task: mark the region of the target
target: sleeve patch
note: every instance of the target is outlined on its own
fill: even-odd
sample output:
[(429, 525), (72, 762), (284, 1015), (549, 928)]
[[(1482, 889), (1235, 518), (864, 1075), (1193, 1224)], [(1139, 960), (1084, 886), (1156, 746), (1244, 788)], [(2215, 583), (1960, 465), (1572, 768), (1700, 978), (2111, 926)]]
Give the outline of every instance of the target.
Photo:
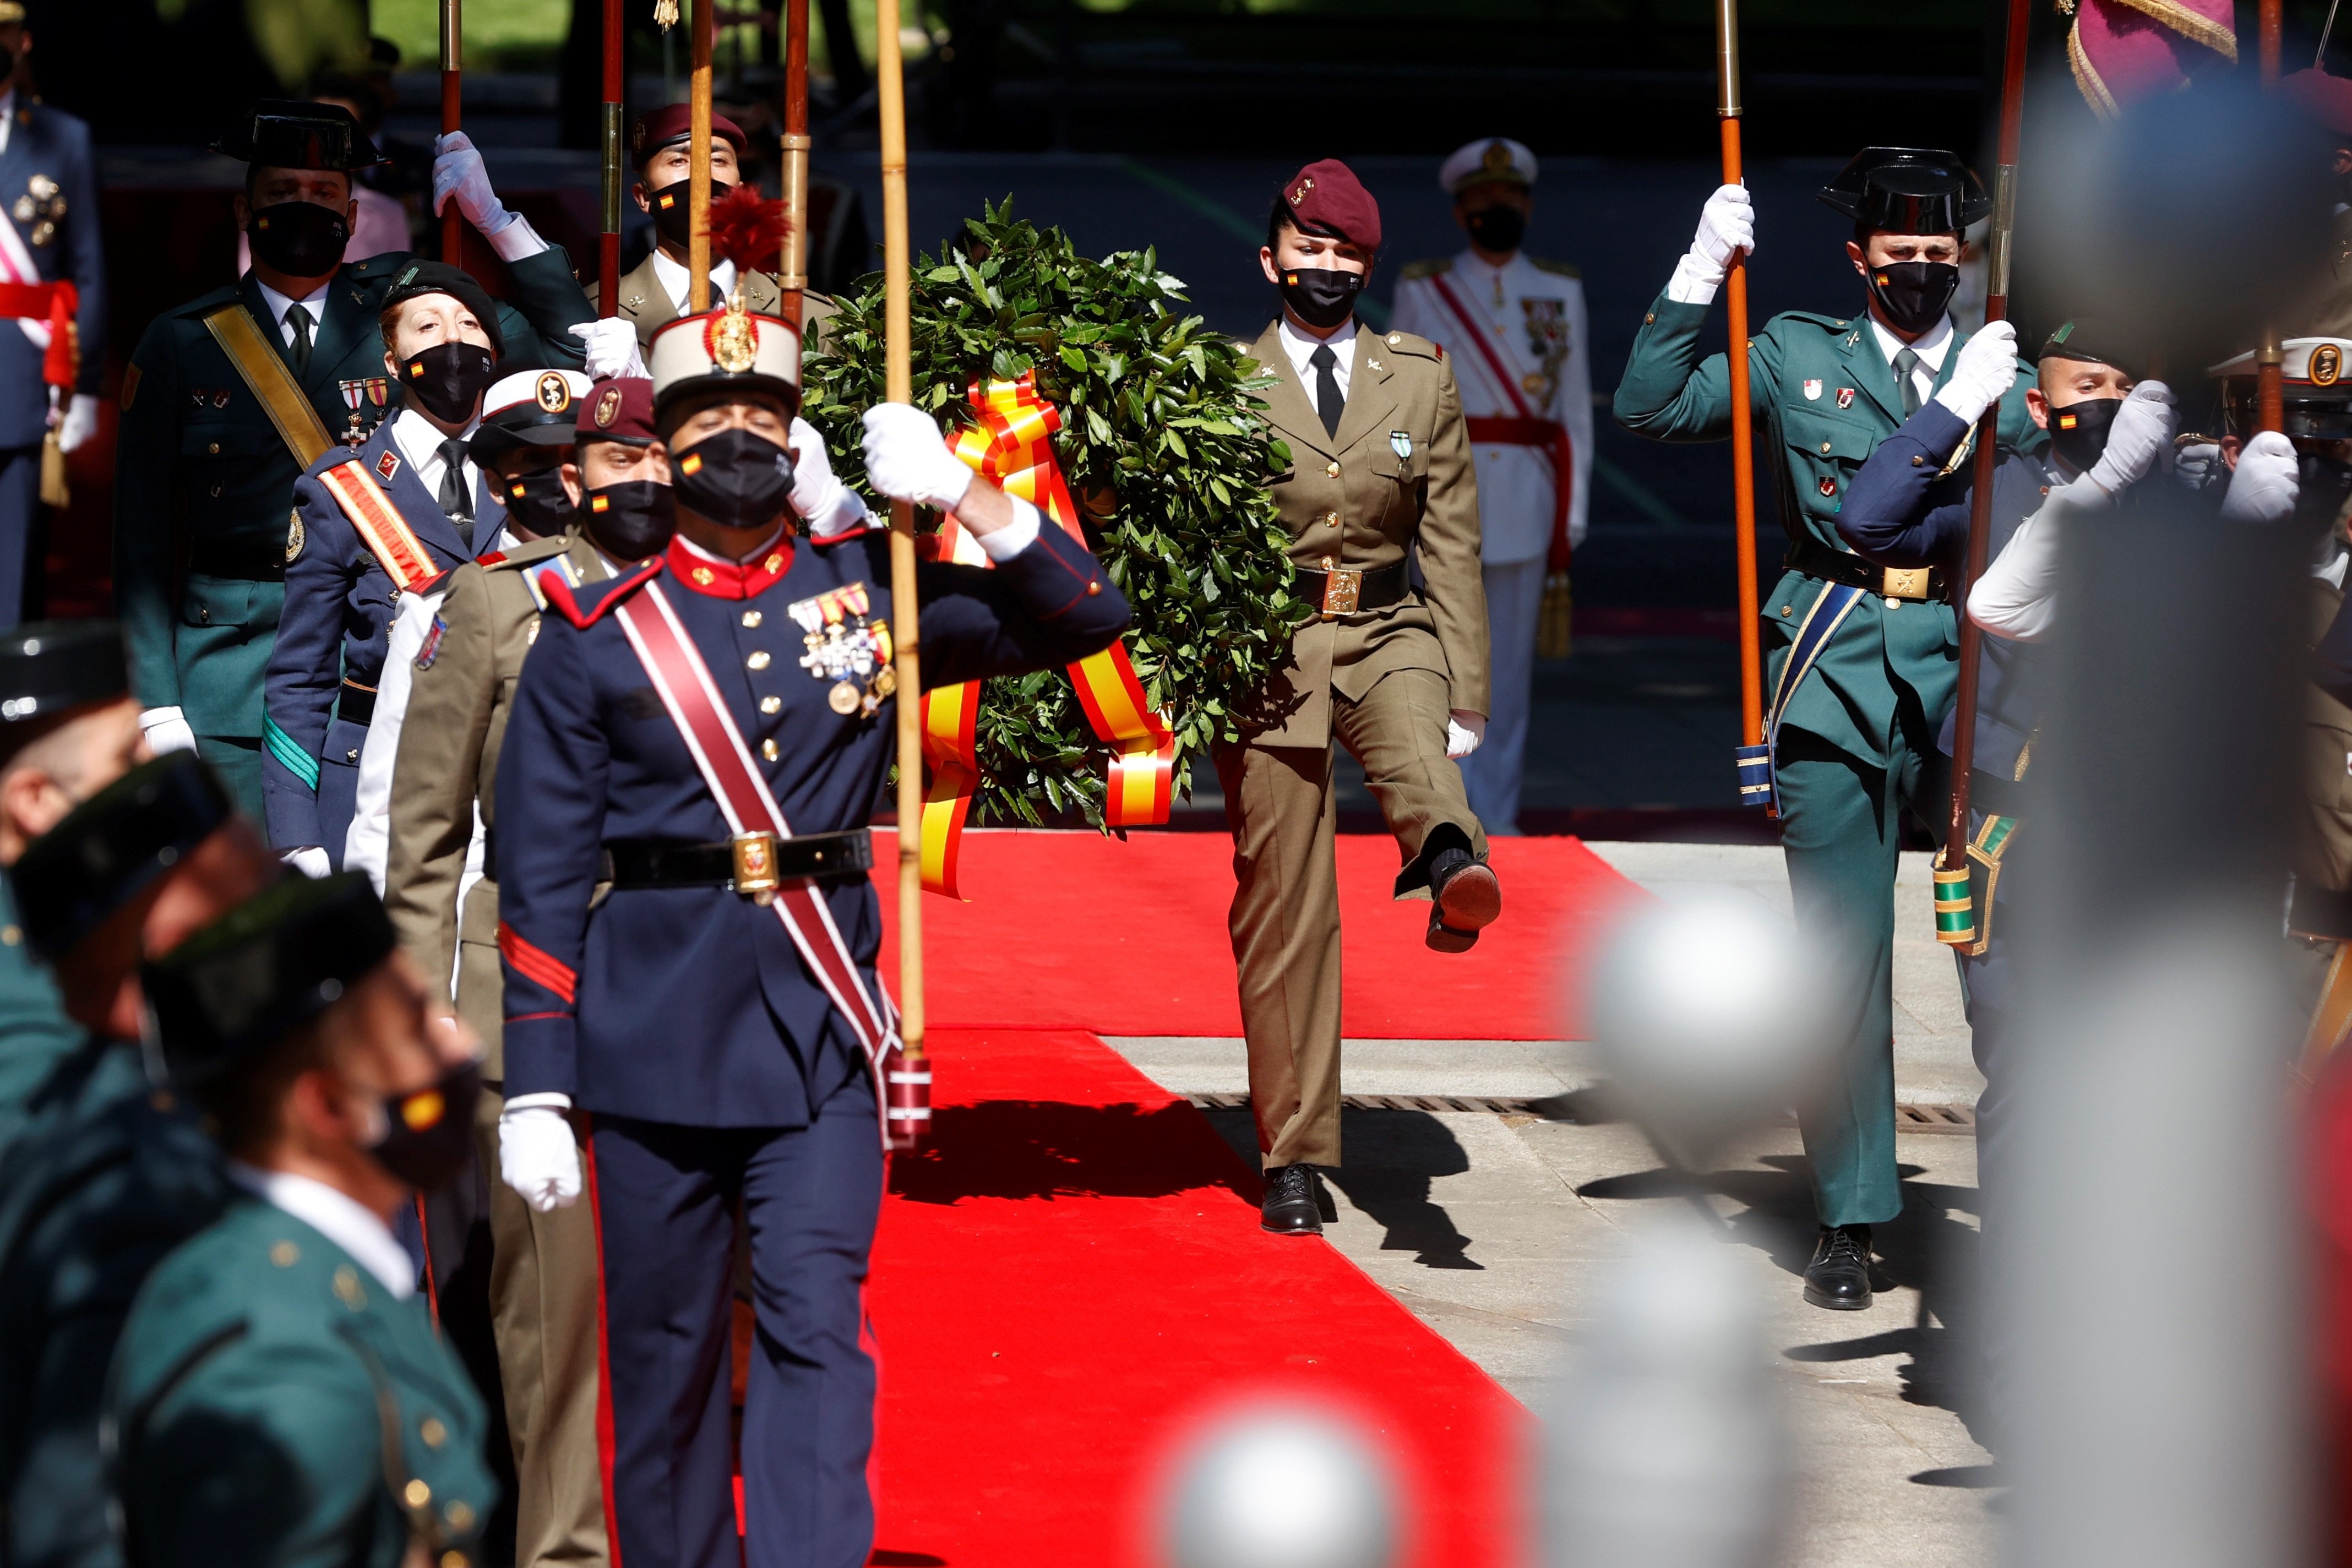
[(447, 628), (445, 616), (436, 614), (416, 656), (415, 667), (419, 671), (429, 670), (436, 660)]
[(568, 1006), (575, 1002), (576, 973), (545, 952), (528, 942), (509, 924), (501, 921), (498, 929), (498, 944), (501, 956), (516, 972), (560, 997)]

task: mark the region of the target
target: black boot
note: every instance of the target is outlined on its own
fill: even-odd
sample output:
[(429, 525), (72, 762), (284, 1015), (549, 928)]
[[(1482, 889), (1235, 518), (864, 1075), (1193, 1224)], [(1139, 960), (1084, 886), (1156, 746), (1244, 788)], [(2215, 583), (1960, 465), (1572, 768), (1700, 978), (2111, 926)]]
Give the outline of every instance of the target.
[(1426, 946), (1442, 952), (1465, 952), (1477, 942), (1480, 931), (1498, 916), (1501, 903), (1498, 880), (1491, 868), (1475, 858), (1467, 848), (1449, 847), (1439, 852), (1430, 863), (1429, 875), (1433, 909), (1425, 938)]
[(1813, 1257), (1804, 1274), (1803, 1297), (1810, 1303), (1831, 1310), (1855, 1310), (1868, 1308), (1873, 1299), (1870, 1279), (1871, 1226), (1864, 1225), (1822, 1227)]
[(1264, 1173), (1265, 1193), (1262, 1207), (1262, 1227), (1268, 1232), (1286, 1235), (1318, 1235), (1322, 1229), (1312, 1168), (1303, 1163), (1268, 1169)]

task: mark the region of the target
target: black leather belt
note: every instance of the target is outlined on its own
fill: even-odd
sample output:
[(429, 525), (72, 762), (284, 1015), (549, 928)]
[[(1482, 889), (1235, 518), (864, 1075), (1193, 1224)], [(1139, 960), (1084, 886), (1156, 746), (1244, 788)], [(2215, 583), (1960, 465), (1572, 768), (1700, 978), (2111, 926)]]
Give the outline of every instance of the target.
[(1857, 554), (1832, 550), (1809, 539), (1791, 543), (1784, 558), (1784, 568), (1825, 581), (1858, 587), (1891, 599), (1922, 601), (1948, 599), (1948, 584), (1942, 567), (1907, 569), (1879, 567)]
[(345, 680), (341, 689), (337, 709), (338, 715), (342, 721), (363, 727), (371, 725), (377, 698), (376, 690)]
[[(600, 880), (609, 880), (615, 889), (718, 887), (735, 889), (737, 852), (733, 843), (697, 843), (655, 839), (609, 840), (604, 847)], [(773, 841), (774, 877), (782, 880), (812, 879), (823, 882), (864, 875), (872, 866), (872, 835), (862, 829), (800, 836)]]
[(286, 546), (282, 543), (259, 543), (232, 540), (199, 539), (191, 542), (189, 571), (225, 579), (271, 582), (283, 581), (286, 572)]
[(1324, 568), (1297, 568), (1295, 591), (1319, 608), (1323, 620), (1348, 614), (1382, 609), (1401, 602), (1410, 587), (1407, 563), (1402, 560), (1385, 567), (1354, 571), (1338, 566), (1331, 557), (1325, 557)]

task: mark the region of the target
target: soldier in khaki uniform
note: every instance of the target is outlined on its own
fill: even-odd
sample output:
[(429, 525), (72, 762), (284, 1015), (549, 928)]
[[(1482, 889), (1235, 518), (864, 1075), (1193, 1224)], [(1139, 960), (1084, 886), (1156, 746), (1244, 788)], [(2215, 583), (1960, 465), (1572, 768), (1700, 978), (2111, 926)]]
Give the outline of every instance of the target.
[[(1276, 201), (1261, 265), (1283, 297), (1283, 313), (1250, 351), (1278, 381), (1267, 393), (1268, 420), (1293, 460), (1272, 490), (1293, 542), (1297, 591), (1323, 612), (1297, 632), (1287, 664), (1269, 680), (1245, 741), (1215, 755), (1235, 845), (1236, 893), (1229, 919), (1248, 1048), (1251, 1090), (1265, 1170), (1265, 1228), (1287, 1235), (1320, 1230), (1312, 1166), (1339, 1163), (1340, 970), (1331, 744), (1335, 738), (1360, 761), (1402, 854), (1395, 896), (1432, 900), (1428, 944), (1441, 952), (1465, 951), (1500, 910), (1500, 892), (1454, 761), (1476, 747), (1488, 705), (1488, 649), (1476, 493), (1459, 391), (1443, 354), (1424, 338), (1363, 330), (1353, 309), (1381, 243), (1378, 205), (1342, 163), (1327, 160), (1300, 170)], [(1409, 581), (1415, 557), (1426, 586)]]
[[(578, 402), (576, 461), (563, 465), (566, 489), (588, 527), (537, 539), (452, 573), (436, 625), (417, 655), (392, 787), (385, 902), (404, 948), (436, 981), (457, 973), (456, 1005), (489, 1049), (477, 1124), (480, 1159), (497, 1168), (503, 1073), (498, 885), (486, 877), (462, 888), (477, 820), (495, 831), (495, 783), (510, 700), (546, 604), (542, 575), (555, 574), (569, 586), (610, 577), (613, 565), (659, 552), (671, 530), (666, 458), (654, 444), (650, 381), (603, 382)], [(593, 1211), (583, 1204), (538, 1213), (504, 1180), (488, 1184), (493, 1244), (490, 1293), (518, 1483), (517, 1562), (525, 1564), (604, 1562), (608, 1551), (596, 1459), (596, 1258)]]

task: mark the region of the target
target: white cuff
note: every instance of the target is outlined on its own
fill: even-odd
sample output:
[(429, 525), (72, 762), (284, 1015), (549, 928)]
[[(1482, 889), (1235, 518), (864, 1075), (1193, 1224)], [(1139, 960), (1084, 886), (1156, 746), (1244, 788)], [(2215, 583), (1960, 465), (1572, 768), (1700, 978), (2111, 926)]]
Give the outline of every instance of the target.
[(838, 486), (836, 495), (830, 504), (821, 509), (819, 515), (806, 520), (808, 532), (815, 538), (831, 538), (872, 527), (876, 519), (866, 502), (845, 486)]
[(527, 219), (507, 208), (509, 221), (493, 231), (483, 231), (493, 248), (502, 260), (512, 263), (538, 255), (551, 248), (549, 243), (538, 234)]
[(976, 542), (993, 563), (1002, 563), (1029, 547), (1039, 537), (1042, 516), (1033, 503), (1009, 493), (1006, 497), (1013, 509), (1013, 521), (1006, 526), (986, 534), (975, 534)]
[(500, 1114), (533, 1109), (547, 1109), (568, 1112), (573, 1102), (569, 1095), (555, 1092), (544, 1092), (520, 1096), (505, 1100)]
[(1972, 426), (1980, 421), (1990, 403), (1982, 396), (1980, 388), (1964, 387), (1958, 381), (1948, 383), (1935, 393), (1933, 400), (1943, 405), (1966, 425)]
[(1723, 268), (1693, 253), (1686, 252), (1679, 260), (1664, 291), (1667, 298), (1676, 303), (1704, 305), (1712, 303), (1726, 273)]

